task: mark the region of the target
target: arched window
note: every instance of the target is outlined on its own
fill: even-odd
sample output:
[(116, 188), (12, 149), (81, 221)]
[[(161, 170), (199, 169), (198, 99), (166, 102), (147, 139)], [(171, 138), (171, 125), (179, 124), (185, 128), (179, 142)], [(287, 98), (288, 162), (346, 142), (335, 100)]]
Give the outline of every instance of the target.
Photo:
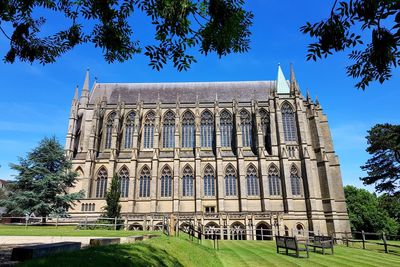
[(166, 148), (173, 148), (175, 145), (175, 115), (172, 111), (168, 111), (164, 116), (163, 125), (163, 147)]
[(188, 166), (186, 166), (183, 171), (182, 182), (182, 196), (187, 197), (193, 196), (193, 188), (194, 180), (193, 173), (192, 169)]
[(297, 235), (302, 235), (300, 236), (304, 235), (304, 228), (302, 224), (299, 223), (296, 225)]
[(150, 171), (146, 165), (141, 171), (139, 181), (139, 197), (150, 197)]
[(113, 129), (113, 125), (116, 114), (117, 113), (113, 112), (108, 116), (106, 127), (105, 148), (107, 149), (111, 148), (112, 134)]
[(240, 112), (240, 116), (242, 135), (242, 143), (243, 147), (251, 147), (252, 145), (252, 121), (250, 113), (247, 110), (243, 109)]
[(232, 143), (232, 139), (233, 123), (232, 116), (230, 112), (226, 110), (221, 111), (220, 120), (220, 126), (221, 142), (221, 146), (224, 147), (231, 147)]
[(297, 141), (296, 126), (295, 115), (292, 108), (288, 103), (284, 103), (281, 110), (282, 116), (282, 120), (284, 133), (285, 141)]
[(204, 196), (211, 197), (211, 196), (215, 196), (215, 180), (214, 169), (209, 165), (207, 165), (204, 171)]
[(211, 148), (213, 144), (214, 128), (214, 121), (212, 113), (207, 110), (202, 113), (201, 118), (200, 136), (201, 138), (201, 147), (207, 148)]
[(281, 182), (280, 180), (278, 168), (274, 165), (273, 165), (269, 168), (268, 173), (269, 187), (270, 195), (275, 196), (281, 195)]
[(119, 171), (118, 176), (120, 180), (120, 196), (121, 198), (125, 198), (128, 197), (129, 191), (129, 170), (125, 166)]
[(155, 118), (155, 114), (153, 111), (149, 111), (151, 112), (148, 112), (145, 118), (144, 127), (144, 148), (153, 148), (154, 140), (154, 136)]
[(228, 165), (225, 172), (225, 195), (228, 196), (236, 196), (237, 194), (237, 186), (236, 171), (232, 165)]
[(127, 149), (132, 148), (133, 136), (133, 132), (135, 120), (135, 112), (131, 111), (126, 118), (125, 131), (125, 148)]
[(268, 112), (264, 109), (261, 109), (260, 111), (261, 125), (263, 136), (264, 145), (266, 149), (270, 154), (271, 152), (271, 141), (270, 122), (270, 116)]
[(108, 177), (107, 170), (103, 167), (101, 167), (98, 172), (97, 174), (96, 185), (96, 198), (101, 198), (105, 197), (105, 195), (107, 188), (107, 181)]
[(160, 181), (161, 179), (161, 197), (171, 197), (172, 195), (172, 173), (170, 168), (168, 167), (170, 166), (165, 166), (162, 171)]
[(300, 196), (301, 194), (301, 180), (298, 174), (298, 170), (296, 166), (294, 165), (292, 165), (290, 171), (291, 186), (292, 190), (292, 195), (296, 196)]
[(193, 148), (195, 143), (195, 122), (194, 115), (190, 111), (186, 111), (183, 115), (182, 120), (182, 147), (185, 148)]
[(258, 179), (257, 172), (256, 168), (252, 165), (250, 165), (247, 170), (246, 178), (247, 182), (247, 192), (248, 196), (258, 196), (259, 194), (259, 183)]

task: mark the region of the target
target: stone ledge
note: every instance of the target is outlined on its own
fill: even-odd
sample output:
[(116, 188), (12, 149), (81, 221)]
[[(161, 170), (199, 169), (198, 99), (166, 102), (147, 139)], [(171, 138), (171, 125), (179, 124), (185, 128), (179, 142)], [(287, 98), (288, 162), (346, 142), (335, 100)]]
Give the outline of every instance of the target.
[(121, 242), (121, 238), (91, 238), (89, 244), (91, 246), (100, 246), (116, 244), (120, 244)]
[(11, 258), (12, 261), (23, 261), (31, 259), (43, 257), (51, 255), (62, 252), (80, 250), (81, 246), (81, 242), (58, 242), (60, 243), (43, 244), (17, 247), (13, 248)]

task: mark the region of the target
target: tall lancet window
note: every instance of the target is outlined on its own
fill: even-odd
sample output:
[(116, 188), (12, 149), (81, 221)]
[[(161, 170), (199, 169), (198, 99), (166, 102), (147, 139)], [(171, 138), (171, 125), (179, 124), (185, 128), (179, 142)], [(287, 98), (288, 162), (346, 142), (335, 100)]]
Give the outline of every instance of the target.
[(166, 148), (173, 148), (175, 145), (175, 115), (172, 111), (168, 111), (164, 116), (163, 125), (163, 147)]
[(154, 137), (155, 119), (155, 114), (153, 111), (149, 111), (151, 112), (148, 112), (145, 118), (144, 127), (144, 131), (143, 140), (144, 148), (153, 148), (154, 141)]
[(294, 112), (292, 108), (288, 103), (284, 103), (281, 109), (283, 126), (285, 141), (297, 141), (296, 126), (295, 116)]
[(201, 138), (201, 147), (207, 148), (211, 148), (213, 144), (214, 128), (214, 122), (212, 113), (207, 110), (202, 113), (201, 118), (200, 136)]
[(129, 171), (126, 166), (122, 167), (118, 174), (118, 176), (120, 180), (120, 197), (123, 198), (127, 198), (129, 193)]
[(232, 139), (233, 123), (232, 116), (230, 112), (226, 110), (221, 111), (220, 120), (220, 128), (221, 142), (221, 146), (224, 147), (231, 147), (232, 143)]
[(189, 167), (191, 166), (186, 166), (183, 171), (182, 182), (182, 196), (186, 197), (190, 197), (194, 195), (194, 188), (193, 190), (194, 185), (194, 181), (193, 170)]
[(150, 171), (146, 165), (141, 171), (139, 181), (139, 197), (150, 197), (150, 182), (151, 178), (150, 175)]
[(112, 112), (108, 117), (106, 126), (105, 147), (107, 149), (111, 148), (112, 138), (112, 134), (114, 121), (116, 114), (115, 112)]
[(247, 170), (246, 178), (247, 182), (247, 192), (248, 196), (258, 196), (259, 194), (259, 182), (256, 168), (252, 165), (250, 165)]
[(135, 119), (135, 112), (131, 111), (126, 118), (125, 131), (125, 148), (127, 149), (132, 148), (133, 140), (133, 134)]
[(252, 122), (250, 113), (247, 110), (243, 109), (240, 112), (241, 129), (242, 133), (242, 143), (243, 147), (251, 147), (252, 145)]
[(195, 121), (194, 114), (189, 111), (187, 111), (183, 114), (182, 119), (182, 147), (185, 148), (193, 148), (195, 144)]
[(204, 179), (203, 177), (204, 183), (204, 196), (210, 197), (215, 196), (215, 180), (214, 169), (209, 165), (207, 165), (204, 171)]
[(270, 116), (268, 112), (264, 109), (261, 109), (260, 111), (261, 125), (263, 136), (264, 145), (266, 149), (270, 154), (271, 152), (271, 140), (270, 121)]
[(169, 166), (165, 166), (162, 171), (161, 174), (160, 183), (161, 181), (161, 197), (171, 197), (172, 195), (172, 172)]
[(296, 196), (300, 196), (301, 194), (301, 179), (298, 174), (298, 170), (296, 166), (294, 165), (292, 165), (290, 171), (291, 186), (292, 190), (292, 195)]
[(107, 170), (103, 167), (101, 167), (98, 172), (97, 174), (96, 185), (96, 198), (104, 198), (106, 193), (107, 187), (107, 181), (108, 177)]
[(236, 172), (235, 168), (231, 165), (228, 165), (225, 172), (225, 195), (228, 196), (236, 196), (237, 194), (237, 183)]
[(278, 168), (274, 165), (271, 165), (268, 171), (269, 189), (269, 191), (270, 195), (274, 196), (278, 196), (281, 195), (281, 183), (280, 179), (279, 172)]

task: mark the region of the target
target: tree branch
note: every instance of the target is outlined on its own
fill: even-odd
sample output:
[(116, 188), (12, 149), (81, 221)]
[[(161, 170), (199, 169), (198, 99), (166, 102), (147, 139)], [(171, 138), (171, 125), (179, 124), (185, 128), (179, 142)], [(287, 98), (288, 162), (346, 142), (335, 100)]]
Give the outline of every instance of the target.
[(0, 29), (4, 36), (10, 40), (11, 42), (11, 39), (6, 33), (0, 25)]

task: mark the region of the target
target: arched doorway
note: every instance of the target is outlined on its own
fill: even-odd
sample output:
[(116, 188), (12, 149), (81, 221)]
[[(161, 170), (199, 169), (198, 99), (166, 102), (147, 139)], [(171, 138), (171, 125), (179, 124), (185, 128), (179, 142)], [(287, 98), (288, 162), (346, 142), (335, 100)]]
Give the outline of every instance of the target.
[(137, 231), (141, 231), (143, 230), (143, 226), (138, 223), (133, 223), (135, 224), (131, 224), (129, 227), (129, 230)]
[(211, 223), (207, 223), (204, 228), (205, 239), (213, 239), (214, 233), (216, 239), (220, 239), (220, 228), (218, 224), (214, 222), (209, 222)]
[(242, 223), (238, 222), (234, 222), (230, 227), (230, 234), (231, 240), (246, 240), (246, 232), (245, 227)]
[(272, 230), (268, 223), (262, 222), (260, 222), (256, 227), (256, 240), (272, 240)]

